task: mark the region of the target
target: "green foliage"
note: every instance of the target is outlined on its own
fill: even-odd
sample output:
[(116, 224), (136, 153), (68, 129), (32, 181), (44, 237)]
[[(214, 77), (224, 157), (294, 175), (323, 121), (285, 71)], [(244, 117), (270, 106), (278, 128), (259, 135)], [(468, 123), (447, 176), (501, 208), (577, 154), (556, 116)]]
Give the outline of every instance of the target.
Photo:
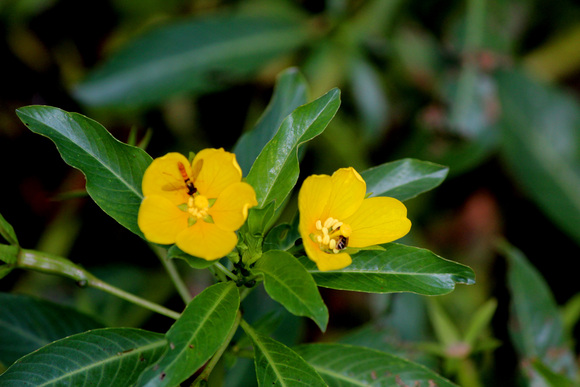
[[(0, 105), (0, 159), (4, 163), (0, 223), (0, 385), (190, 386), (478, 386), (491, 385), (574, 386), (580, 381), (576, 348), (580, 303), (572, 261), (580, 252), (580, 105), (577, 99), (579, 8), (572, 0), (430, 2), (257, 0), (186, 2), (175, 0), (113, 0), (80, 6), (60, 0), (10, 0), (0, 3), (3, 40), (0, 51), (8, 75)], [(243, 214), (245, 223), (235, 231), (238, 243), (230, 253), (215, 262), (190, 255), (173, 244), (147, 244), (137, 223), (143, 174), (153, 158), (175, 150), (190, 156), (204, 148), (232, 148), (246, 182), (254, 188), (258, 204)], [(342, 270), (322, 271), (307, 257), (298, 227), (297, 195), (304, 178), (353, 166), (366, 182), (367, 196), (389, 196), (405, 202), (413, 229), (402, 241), (358, 249), (346, 246), (354, 261)], [(63, 160), (85, 176), (62, 168), (31, 132), (51, 139)], [(70, 18), (87, 12), (92, 18)]]

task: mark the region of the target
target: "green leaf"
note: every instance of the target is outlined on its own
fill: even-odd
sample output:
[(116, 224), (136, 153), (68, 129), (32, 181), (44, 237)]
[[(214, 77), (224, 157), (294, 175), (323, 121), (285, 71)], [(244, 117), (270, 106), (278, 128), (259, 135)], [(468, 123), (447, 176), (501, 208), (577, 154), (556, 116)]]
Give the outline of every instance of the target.
[(446, 294), (452, 291), (457, 283), (464, 284), (475, 284), (475, 274), (471, 268), (442, 258), (428, 250), (394, 243), (381, 245), (386, 249), (382, 251), (362, 251), (353, 256), (353, 261), (351, 265), (338, 271), (330, 271), (322, 272), (317, 269), (315, 263), (305, 257), (301, 258), (301, 262), (312, 275), (318, 285), (324, 287), (343, 290), (377, 293), (406, 292), (412, 292), (425, 295), (439, 295)]
[(99, 206), (109, 215), (121, 224), (137, 235), (142, 236), (137, 224), (137, 215), (142, 198), (141, 183), (144, 171), (151, 162), (151, 158), (144, 150), (122, 143), (117, 140), (101, 125), (95, 121), (77, 113), (69, 113), (53, 107), (43, 106), (29, 106), (21, 108), (16, 111), (17, 115), (31, 131), (49, 138), (55, 143), (62, 157), (66, 163), (82, 171), (87, 180), (86, 187), (88, 193)]
[(450, 387), (455, 385), (422, 365), (416, 364), (402, 358), (372, 349), (342, 344), (311, 344), (295, 347), (296, 352), (306, 360), (323, 378), (329, 386), (416, 386), (427, 386)]
[(175, 245), (174, 245), (169, 248), (168, 252), (167, 259), (181, 259), (188, 263), (192, 268), (199, 269), (203, 269), (213, 265), (217, 261), (210, 261), (200, 258), (192, 256), (184, 252)]
[(283, 344), (255, 331), (246, 323), (242, 322), (243, 329), (253, 342), (256, 373), (259, 386), (270, 386), (274, 385), (285, 386), (302, 386), (306, 387), (315, 386), (326, 386), (323, 380), (311, 366), (295, 352)]
[(129, 107), (140, 107), (159, 103), (176, 94), (191, 93), (202, 93), (223, 88), (247, 78), (273, 59), (294, 50), (304, 43), (308, 35), (308, 24), (290, 18), (225, 14), (214, 14), (207, 16), (175, 21), (154, 28), (134, 40), (113, 55), (100, 67), (92, 71), (87, 78), (76, 87), (74, 93), (81, 102), (94, 106)]
[(276, 250), (281, 250), (285, 251), (294, 246), (296, 241), (301, 238), (298, 230), (299, 220), (299, 214), (297, 213), (293, 219), (292, 224), (284, 223), (278, 225), (271, 229), (266, 236), (263, 247), (263, 251)]
[(18, 241), (16, 235), (12, 226), (8, 223), (4, 217), (0, 213), (0, 234), (5, 240), (7, 242), (12, 245), (18, 245)]
[(47, 301), (28, 296), (5, 293), (0, 293), (0, 362), (8, 365), (25, 355), (54, 341), (70, 335), (92, 329), (104, 327), (103, 325), (90, 317), (74, 309)]
[(396, 161), (387, 163), (365, 170), (361, 174), (367, 185), (367, 192), (373, 194), (370, 196), (386, 196), (395, 198), (404, 201), (415, 197), (438, 186), (446, 178), (449, 168), (434, 163), (412, 159), (403, 159)]
[(505, 242), (498, 245), (500, 250), (508, 259), (508, 285), (511, 295), (511, 317), (514, 322), (510, 326), (510, 333), (515, 346), (522, 360), (537, 358), (541, 359), (544, 364), (552, 369), (559, 372), (565, 371), (572, 378), (577, 372), (577, 368), (571, 348), (569, 338), (566, 334), (558, 306), (550, 289), (541, 275), (528, 261), (521, 251)]
[(572, 96), (554, 88), (537, 83), (516, 71), (500, 72), (497, 78), (502, 112), (501, 123), (503, 139), (501, 152), (511, 170), (524, 190), (553, 221), (580, 244), (580, 166), (580, 104)]
[(315, 321), (321, 330), (325, 332), (328, 322), (328, 310), (321, 297), (316, 284), (308, 272), (293, 255), (283, 251), (271, 250), (262, 255), (255, 265), (255, 271), (264, 274), (264, 285), (267, 292), (272, 298), (282, 304), (287, 310), (296, 315), (308, 317)]
[(285, 119), (277, 133), (261, 152), (249, 173), (246, 181), (251, 184), (257, 192), (258, 207), (262, 207), (274, 200), (277, 208), (282, 204), (296, 183), (299, 174), (298, 155), (298, 149), (301, 145), (322, 133), (337, 111), (340, 105), (340, 93), (339, 89), (333, 89), (323, 96), (312, 102), (296, 109)]
[(18, 259), (18, 255), (20, 251), (20, 247), (17, 245), (8, 245), (0, 244), (0, 261), (1, 261), (8, 264), (14, 264), (16, 263)]
[(243, 134), (234, 147), (233, 151), (236, 155), (236, 158), (245, 176), (250, 170), (254, 162), (263, 148), (272, 138), (276, 133), (284, 119), (294, 110), (308, 101), (308, 85), (303, 75), (295, 68), (289, 68), (278, 75), (272, 98), (266, 109), (255, 126), (252, 130)]
[(4, 373), (0, 377), (0, 384), (4, 387), (71, 386), (128, 386), (134, 384), (142, 370), (157, 360), (167, 345), (166, 341), (162, 334), (131, 328), (105, 328), (86, 332), (67, 337), (50, 344), (24, 357), (15, 363)]
[(216, 284), (206, 289), (191, 301), (182, 314), (181, 318), (166, 332), (166, 337), (169, 347), (164, 355), (156, 364), (145, 371), (139, 380), (139, 385), (146, 386), (177, 386), (198, 370), (218, 349), (231, 329), (240, 304), (239, 291), (233, 282)]

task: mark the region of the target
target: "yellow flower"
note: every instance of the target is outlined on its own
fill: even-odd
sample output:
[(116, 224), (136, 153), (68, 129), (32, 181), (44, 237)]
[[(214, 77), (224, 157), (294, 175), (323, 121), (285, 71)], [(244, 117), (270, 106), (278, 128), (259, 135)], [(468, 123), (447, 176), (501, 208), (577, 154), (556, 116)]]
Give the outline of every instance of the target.
[(235, 231), (241, 227), (247, 218), (249, 208), (257, 205), (255, 192), (251, 185), (241, 181), (242, 173), (233, 153), (227, 152), (221, 149), (205, 149), (199, 152), (190, 164), (186, 157), (178, 153), (170, 153), (154, 160), (145, 172), (142, 184), (144, 198), (139, 209), (138, 224), (146, 239), (152, 242), (162, 244), (175, 244), (186, 253), (208, 260), (215, 260), (228, 254), (237, 245), (237, 236)]
[(300, 214), (299, 230), (303, 240), (305, 250), (309, 258), (317, 264), (319, 270), (324, 271), (341, 269), (351, 264), (352, 260), (350, 255), (344, 251), (347, 247), (354, 248), (362, 248), (393, 241), (400, 238), (409, 232), (412, 223), (407, 218), (407, 209), (399, 200), (389, 197), (378, 197), (366, 198), (366, 183), (354, 168), (350, 167), (337, 170), (332, 176), (324, 175), (312, 175), (305, 180), (299, 193), (298, 203)]

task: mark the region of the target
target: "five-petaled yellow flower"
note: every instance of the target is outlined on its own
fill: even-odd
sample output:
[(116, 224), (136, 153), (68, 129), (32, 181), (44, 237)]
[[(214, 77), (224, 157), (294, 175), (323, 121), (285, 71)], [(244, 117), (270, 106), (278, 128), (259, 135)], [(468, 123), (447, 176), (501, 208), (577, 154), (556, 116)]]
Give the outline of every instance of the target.
[(238, 240), (235, 231), (241, 227), (247, 218), (249, 208), (257, 205), (255, 192), (251, 185), (241, 181), (242, 172), (233, 154), (221, 149), (205, 149), (199, 152), (190, 163), (186, 157), (178, 153), (170, 153), (154, 160), (145, 172), (142, 184), (144, 198), (139, 209), (138, 224), (146, 239), (152, 242), (162, 244), (175, 244), (186, 253), (208, 260), (215, 260), (228, 254), (235, 246)]
[(393, 241), (400, 238), (409, 232), (412, 223), (407, 218), (407, 209), (399, 200), (389, 197), (378, 197), (366, 198), (366, 184), (362, 177), (351, 167), (338, 169), (332, 176), (324, 175), (312, 175), (305, 180), (299, 193), (298, 203), (300, 214), (299, 229), (308, 257), (317, 264), (319, 270), (324, 271), (341, 269), (351, 264), (352, 260), (350, 255), (344, 251), (347, 247), (362, 248)]

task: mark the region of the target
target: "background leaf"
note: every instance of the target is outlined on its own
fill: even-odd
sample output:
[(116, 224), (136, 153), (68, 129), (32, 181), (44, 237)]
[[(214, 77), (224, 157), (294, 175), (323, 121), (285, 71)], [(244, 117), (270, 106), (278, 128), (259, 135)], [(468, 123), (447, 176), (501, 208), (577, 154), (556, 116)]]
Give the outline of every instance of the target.
[(322, 272), (318, 270), (314, 262), (305, 257), (300, 258), (303, 264), (312, 275), (318, 285), (335, 289), (377, 293), (404, 292), (412, 292), (427, 295), (441, 295), (451, 292), (457, 283), (468, 284), (475, 284), (475, 274), (471, 268), (442, 258), (428, 250), (394, 243), (381, 245), (386, 249), (382, 251), (373, 250), (360, 252), (353, 256), (353, 263), (342, 270)]
[(255, 187), (259, 208), (272, 201), (276, 201), (276, 208), (280, 207), (296, 183), (299, 174), (298, 155), (298, 147), (321, 133), (336, 114), (340, 104), (340, 93), (339, 89), (333, 89), (323, 96), (312, 102), (302, 106), (293, 111), (283, 122), (277, 133), (261, 152), (249, 173), (246, 181)]
[(528, 261), (521, 251), (505, 242), (500, 245), (501, 252), (508, 258), (508, 284), (511, 295), (511, 315), (510, 334), (517, 350), (525, 365), (529, 359), (538, 358), (553, 371), (563, 373), (572, 378), (576, 376), (578, 371), (569, 339), (565, 332), (562, 317), (550, 289), (540, 274)]
[(162, 334), (131, 328), (104, 328), (78, 334), (54, 342), (23, 358), (14, 364), (4, 373), (0, 377), (0, 385), (8, 387), (65, 386), (128, 386), (134, 384), (143, 369), (156, 360), (168, 344)]
[(530, 196), (547, 215), (564, 231), (578, 242), (580, 242), (580, 169), (580, 106), (575, 99), (561, 91), (533, 81), (517, 71), (506, 71), (499, 73), (497, 78), (502, 109), (501, 125), (502, 129), (502, 155), (518, 181), (523, 187), (525, 194)]
[(88, 330), (103, 327), (101, 323), (86, 315), (74, 309), (44, 300), (23, 295), (0, 293), (0, 362), (6, 365), (10, 365), (19, 358), (58, 339)]
[(101, 125), (95, 121), (77, 113), (69, 113), (57, 108), (46, 106), (28, 106), (20, 108), (16, 111), (17, 115), (31, 131), (49, 138), (55, 143), (64, 161), (68, 164), (82, 171), (86, 178), (86, 189), (95, 202), (109, 215), (135, 234), (142, 236), (137, 224), (137, 216), (142, 197), (141, 184), (143, 173), (153, 159), (143, 150), (123, 143), (117, 140)]
[(235, 154), (244, 176), (249, 172), (254, 162), (263, 148), (272, 138), (276, 133), (284, 119), (294, 110), (308, 101), (308, 85), (303, 75), (299, 72), (297, 68), (291, 68), (284, 71), (278, 75), (271, 100), (266, 109), (253, 129), (245, 133), (240, 137), (233, 150)]
[(365, 386), (369, 385), (376, 386), (427, 386), (450, 387), (455, 385), (424, 366), (417, 364), (390, 354), (367, 348), (341, 344), (312, 344), (308, 345), (302, 345), (294, 348), (298, 354), (304, 358), (324, 379), (329, 386)]
[(16, 235), (12, 226), (8, 223), (4, 217), (0, 213), (0, 234), (5, 240), (7, 242), (12, 245), (18, 245), (18, 241)]
[(94, 106), (123, 107), (140, 107), (158, 103), (175, 94), (206, 92), (228, 86), (249, 76), (269, 61), (300, 46), (307, 39), (307, 24), (285, 17), (252, 16), (228, 14), (215, 14), (165, 24), (152, 29), (115, 53), (100, 67), (96, 69), (75, 88), (75, 95), (81, 102)]
[(270, 386), (274, 385), (287, 386), (324, 386), (326, 385), (322, 379), (309, 364), (291, 349), (267, 336), (261, 334), (255, 331), (247, 324), (243, 322), (242, 326), (247, 335), (251, 338), (254, 348), (254, 359), (258, 384), (260, 386)]
[(145, 371), (137, 384), (147, 386), (173, 386), (178, 385), (192, 375), (210, 358), (223, 342), (232, 327), (240, 304), (239, 291), (233, 282), (216, 284), (206, 289), (191, 301), (180, 317), (165, 335), (170, 347), (156, 364)]
[(430, 190), (438, 186), (446, 178), (449, 168), (434, 163), (412, 159), (403, 159), (397, 161), (386, 163), (361, 172), (361, 174), (367, 185), (367, 194), (372, 192), (372, 196), (384, 196), (393, 197), (402, 201), (408, 200), (422, 193)]
[(325, 331), (328, 323), (328, 311), (321, 297), (316, 284), (306, 269), (289, 253), (283, 251), (271, 250), (263, 254), (257, 262), (255, 266), (255, 271), (264, 274), (264, 285), (267, 292), (273, 299), (279, 302), (289, 311), (296, 315), (309, 317), (315, 321), (322, 331)]

